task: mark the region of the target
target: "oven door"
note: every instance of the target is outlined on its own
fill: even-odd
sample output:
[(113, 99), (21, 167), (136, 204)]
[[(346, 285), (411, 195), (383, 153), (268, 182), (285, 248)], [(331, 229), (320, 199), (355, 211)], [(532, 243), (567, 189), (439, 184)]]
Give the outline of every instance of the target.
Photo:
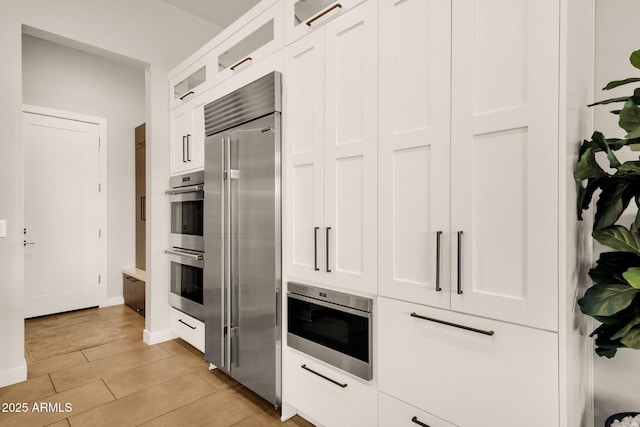
[(288, 314), (287, 341), (289, 346), (346, 371), (366, 380), (372, 379), (372, 313), (337, 305), (292, 293), (288, 293)]
[(203, 293), (203, 282), (204, 260), (203, 253), (199, 252), (174, 248), (165, 252), (170, 255), (170, 288), (169, 301), (172, 306), (200, 320), (204, 320)]
[(201, 185), (188, 188), (179, 190), (174, 190), (171, 194), (171, 227), (170, 242), (172, 247), (176, 247), (198, 251), (204, 251), (203, 226), (203, 216), (204, 192)]

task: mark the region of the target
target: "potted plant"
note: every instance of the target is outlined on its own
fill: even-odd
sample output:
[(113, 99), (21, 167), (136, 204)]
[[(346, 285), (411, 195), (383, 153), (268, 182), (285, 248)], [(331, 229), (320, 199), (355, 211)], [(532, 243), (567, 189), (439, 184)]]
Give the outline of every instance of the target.
[[(599, 101), (589, 106), (622, 103), (622, 107), (611, 112), (618, 117), (618, 125), (627, 132), (624, 138), (607, 138), (599, 131), (594, 132), (591, 139), (582, 143), (574, 173), (575, 181), (587, 183), (579, 192), (577, 203), (578, 219), (582, 219), (582, 212), (588, 208), (592, 200), (597, 198), (592, 235), (595, 240), (613, 250), (601, 253), (595, 267), (588, 272), (593, 284), (578, 301), (581, 311), (602, 323), (590, 335), (595, 338), (596, 354), (610, 358), (614, 356), (618, 348), (629, 348), (640, 349), (640, 210), (631, 224), (622, 224), (620, 220), (622, 214), (632, 201), (640, 209), (640, 160), (619, 161), (615, 153), (622, 149), (640, 152), (640, 87), (636, 87), (631, 95)], [(610, 82), (603, 90), (608, 90), (624, 85), (640, 82), (640, 77), (634, 77)], [(634, 67), (640, 69), (640, 50), (631, 53), (630, 61)], [(607, 160), (609, 168), (605, 170), (596, 160), (597, 155)]]

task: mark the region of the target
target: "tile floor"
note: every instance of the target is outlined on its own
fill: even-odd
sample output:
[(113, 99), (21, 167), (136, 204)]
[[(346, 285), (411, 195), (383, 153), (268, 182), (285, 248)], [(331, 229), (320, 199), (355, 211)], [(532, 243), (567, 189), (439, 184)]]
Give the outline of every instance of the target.
[[(307, 421), (297, 416), (284, 423), (280, 421), (278, 412), (268, 403), (226, 375), (216, 370), (210, 372), (201, 352), (179, 339), (148, 347), (142, 340), (145, 319), (124, 305), (91, 310), (123, 330), (130, 338), (36, 362), (32, 361), (25, 349), (28, 368), (28, 381), (0, 389), (0, 426), (56, 426), (218, 426), (253, 427), (264, 426), (313, 427)], [(58, 316), (72, 316), (87, 313), (87, 310), (28, 320), (25, 322), (44, 322)], [(17, 412), (18, 407), (25, 407), (27, 412)]]

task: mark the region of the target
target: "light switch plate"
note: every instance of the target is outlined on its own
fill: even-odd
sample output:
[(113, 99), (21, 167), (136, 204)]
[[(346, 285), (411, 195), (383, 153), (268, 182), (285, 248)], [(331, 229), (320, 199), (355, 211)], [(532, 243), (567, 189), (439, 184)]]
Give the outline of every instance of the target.
[(6, 220), (0, 220), (0, 238), (4, 238), (7, 237), (7, 233)]

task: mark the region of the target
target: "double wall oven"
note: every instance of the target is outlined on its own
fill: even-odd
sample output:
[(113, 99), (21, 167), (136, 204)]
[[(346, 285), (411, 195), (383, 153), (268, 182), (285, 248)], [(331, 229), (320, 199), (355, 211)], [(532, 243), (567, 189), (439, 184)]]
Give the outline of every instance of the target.
[(165, 251), (169, 256), (170, 264), (170, 290), (169, 301), (172, 306), (200, 320), (204, 320), (203, 295), (204, 267), (203, 209), (204, 201), (204, 171), (200, 171), (176, 176), (170, 179), (171, 188), (166, 193), (170, 195), (171, 213), (171, 219), (170, 248)]

